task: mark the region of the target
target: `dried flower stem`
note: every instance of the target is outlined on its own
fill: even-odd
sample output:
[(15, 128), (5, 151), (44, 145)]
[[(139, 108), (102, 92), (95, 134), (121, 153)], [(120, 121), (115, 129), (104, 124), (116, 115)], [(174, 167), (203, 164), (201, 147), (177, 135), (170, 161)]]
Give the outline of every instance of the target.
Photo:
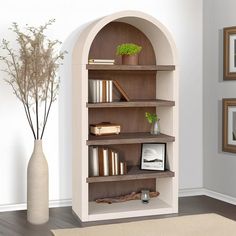
[(57, 40), (52, 41), (46, 38), (44, 31), (56, 20), (51, 20), (44, 25), (37, 28), (26, 26), (26, 33), (22, 32), (16, 23), (13, 23), (11, 30), (16, 33), (19, 49), (17, 54), (13, 49), (9, 47), (9, 42), (4, 39), (3, 38), (1, 48), (6, 52), (7, 56), (0, 56), (0, 60), (2, 60), (6, 66), (3, 70), (7, 75), (6, 82), (12, 87), (13, 92), (22, 103), (24, 108), (25, 113), (34, 138), (35, 139), (42, 139), (43, 137), (52, 103), (56, 100), (56, 96), (59, 88), (59, 80), (56, 76), (56, 72), (60, 65), (60, 61), (64, 59), (65, 51), (57, 53), (56, 54), (54, 48), (61, 43)]

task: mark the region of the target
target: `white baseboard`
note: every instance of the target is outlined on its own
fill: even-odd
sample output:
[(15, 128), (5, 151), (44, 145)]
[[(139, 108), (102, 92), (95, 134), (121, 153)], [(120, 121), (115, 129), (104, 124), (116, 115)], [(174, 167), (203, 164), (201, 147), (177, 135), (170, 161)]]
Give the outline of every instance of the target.
[[(236, 205), (236, 198), (232, 197), (213, 191), (203, 188), (193, 188), (191, 189), (180, 189), (179, 192), (179, 197), (197, 196), (201, 195), (205, 195), (209, 197), (223, 201), (231, 204)], [(0, 205), (0, 212), (13, 211), (21, 210), (25, 210), (26, 208), (26, 203), (21, 203), (23, 204), (12, 204)], [(49, 201), (49, 207), (51, 208), (58, 207), (62, 207), (71, 206), (72, 204), (72, 200), (70, 199), (65, 199), (63, 200), (53, 200)]]
[(183, 197), (194, 196), (205, 195), (205, 189), (203, 188), (190, 188), (188, 189), (180, 189), (179, 192), (179, 197)]
[[(10, 204), (0, 205), (0, 212), (13, 211), (22, 210), (26, 210), (26, 203), (23, 203), (19, 204)], [(62, 207), (71, 206), (72, 204), (72, 200), (70, 199), (65, 199), (63, 200), (50, 200), (49, 203), (49, 207), (51, 208), (58, 207)]]
[(235, 205), (236, 205), (236, 199), (235, 197), (231, 197), (227, 195), (223, 194), (213, 191), (206, 189), (205, 190), (205, 195), (219, 200)]
[(203, 188), (194, 188), (192, 189), (180, 189), (179, 192), (179, 197), (196, 196), (203, 195), (219, 200), (235, 205), (236, 205), (236, 198), (228, 196), (228, 195), (223, 194), (210, 190)]

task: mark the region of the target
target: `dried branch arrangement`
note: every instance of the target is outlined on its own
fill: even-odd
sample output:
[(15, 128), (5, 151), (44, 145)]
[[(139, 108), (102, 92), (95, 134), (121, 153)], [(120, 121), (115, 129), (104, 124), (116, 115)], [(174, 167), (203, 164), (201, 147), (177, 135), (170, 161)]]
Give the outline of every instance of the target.
[[(123, 202), (133, 200), (140, 200), (141, 198), (141, 193), (132, 192), (132, 193), (126, 195), (122, 195), (117, 197), (104, 198), (98, 199), (97, 198), (96, 203), (107, 203), (109, 204)], [(151, 199), (152, 198), (157, 197), (159, 194), (159, 192), (150, 192), (149, 194)]]
[(10, 42), (5, 39), (2, 40), (1, 48), (2, 48), (6, 55), (0, 56), (0, 60), (4, 62), (5, 66), (3, 70), (8, 76), (4, 79), (12, 88), (14, 93), (21, 102), (24, 108), (25, 113), (32, 132), (35, 139), (42, 139), (43, 137), (49, 114), (52, 104), (56, 99), (59, 87), (59, 78), (55, 75), (65, 55), (66, 51), (60, 52), (56, 52), (56, 48), (62, 43), (57, 40), (49, 40), (44, 33), (47, 28), (55, 22), (55, 20), (51, 20), (44, 25), (37, 27), (26, 26), (24, 33), (19, 27), (17, 23), (13, 23), (10, 29), (12, 31), (16, 34), (16, 40), (19, 47), (15, 50), (10, 47)]

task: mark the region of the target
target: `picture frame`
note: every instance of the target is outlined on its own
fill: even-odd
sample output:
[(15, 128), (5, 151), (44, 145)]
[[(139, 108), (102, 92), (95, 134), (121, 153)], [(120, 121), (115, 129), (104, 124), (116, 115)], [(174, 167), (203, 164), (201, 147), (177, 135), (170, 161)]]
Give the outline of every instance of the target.
[(236, 26), (232, 27), (228, 27), (223, 29), (224, 35), (224, 77), (223, 79), (226, 80), (236, 80)]
[(166, 143), (144, 143), (143, 145), (142, 143), (141, 158), (141, 167), (139, 167), (143, 170), (154, 170), (163, 171), (165, 170), (166, 154)]
[(229, 152), (236, 153), (236, 98), (228, 98), (222, 100), (223, 106), (223, 124), (222, 129), (223, 127), (222, 134), (223, 134), (222, 141), (222, 150), (226, 152)]

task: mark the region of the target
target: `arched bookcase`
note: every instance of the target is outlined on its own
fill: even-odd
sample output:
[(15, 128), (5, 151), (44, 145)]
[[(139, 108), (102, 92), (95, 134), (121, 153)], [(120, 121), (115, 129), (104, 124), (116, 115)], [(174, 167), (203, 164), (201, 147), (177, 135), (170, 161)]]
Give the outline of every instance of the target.
[[(154, 18), (144, 13), (133, 11), (124, 11), (101, 18), (84, 27), (80, 33), (73, 51), (72, 74), (72, 124), (73, 132), (72, 143), (73, 165), (73, 198), (72, 209), (82, 222), (153, 215), (174, 213), (178, 212), (178, 94), (178, 72), (175, 45), (171, 36), (164, 26)], [(89, 148), (91, 146), (104, 146), (118, 150), (121, 156), (129, 165), (128, 174), (123, 176), (89, 177)], [(118, 81), (129, 95), (131, 102), (104, 103), (88, 103), (88, 82), (90, 78), (113, 79)], [(166, 143), (167, 149), (167, 170), (162, 172), (154, 171), (142, 171), (135, 167), (140, 164), (141, 149), (142, 143)], [(97, 204), (94, 200), (98, 198), (117, 196), (145, 188), (160, 192), (159, 197), (151, 199), (150, 204), (142, 204), (140, 200), (136, 200), (111, 204)], [(121, 65), (120, 58), (114, 54), (117, 45), (126, 42), (132, 42), (143, 46), (140, 56), (139, 66), (129, 66)], [(121, 134), (114, 136), (104, 136), (100, 137), (89, 135), (89, 124), (102, 122), (107, 121), (121, 124)], [(144, 116), (145, 111), (156, 112), (160, 118), (161, 130), (162, 135), (154, 136), (149, 134), (150, 128)], [(117, 61), (115, 65), (88, 65), (88, 58), (113, 58)]]

